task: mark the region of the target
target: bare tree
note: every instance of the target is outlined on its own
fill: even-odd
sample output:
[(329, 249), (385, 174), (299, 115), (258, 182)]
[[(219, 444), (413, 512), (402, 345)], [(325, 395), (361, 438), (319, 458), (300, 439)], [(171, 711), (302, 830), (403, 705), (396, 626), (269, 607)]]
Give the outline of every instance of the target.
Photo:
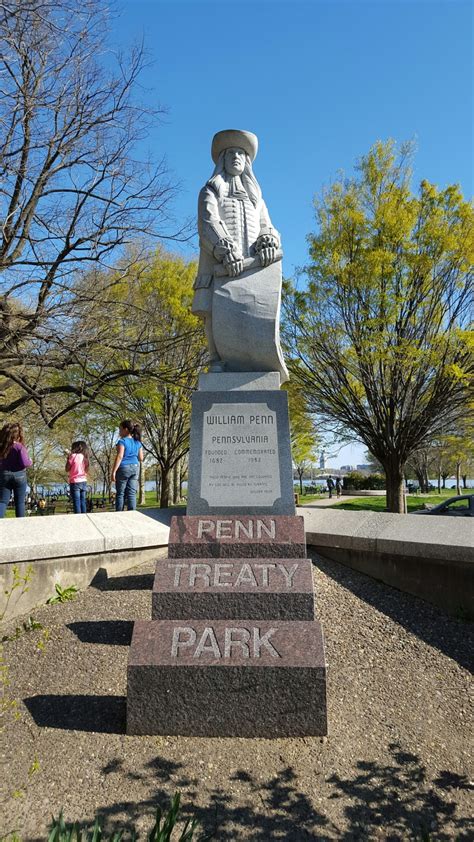
[[(121, 376), (119, 366), (98, 379), (95, 372), (84, 369), (90, 349), (91, 336), (76, 336), (70, 326), (77, 302), (78, 271), (113, 264), (127, 243), (152, 236), (170, 237), (168, 207), (176, 189), (168, 178), (163, 160), (156, 163), (137, 159), (137, 146), (159, 115), (159, 110), (135, 101), (137, 82), (145, 61), (143, 46), (136, 47), (127, 58), (105, 51), (106, 16), (101, 0), (83, 0), (79, 5), (69, 0), (6, 0), (0, 3), (0, 247), (0, 388), (6, 413), (32, 402), (50, 424), (49, 397), (67, 396), (71, 408)], [(71, 380), (66, 371), (76, 369), (76, 377)]]

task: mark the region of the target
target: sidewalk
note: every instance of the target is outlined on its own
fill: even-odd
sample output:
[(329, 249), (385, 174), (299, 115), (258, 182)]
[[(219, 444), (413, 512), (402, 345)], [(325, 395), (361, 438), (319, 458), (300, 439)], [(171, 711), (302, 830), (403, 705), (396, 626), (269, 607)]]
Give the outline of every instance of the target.
[(331, 499), (327, 498), (323, 499), (314, 501), (309, 503), (300, 504), (297, 508), (325, 508), (333, 506), (337, 504), (355, 499), (357, 499), (357, 495), (345, 495), (339, 498), (334, 495)]

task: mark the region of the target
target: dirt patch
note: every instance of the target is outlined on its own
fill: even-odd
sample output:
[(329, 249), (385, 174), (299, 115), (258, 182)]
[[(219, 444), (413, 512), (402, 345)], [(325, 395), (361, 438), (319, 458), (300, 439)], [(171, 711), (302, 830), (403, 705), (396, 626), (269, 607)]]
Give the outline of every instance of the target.
[[(17, 709), (7, 706), (2, 740), (5, 746), (1, 835), (17, 831), (25, 842), (43, 839), (52, 814), (63, 808), (67, 820), (91, 821), (98, 812), (111, 832), (131, 820), (141, 831), (151, 827), (155, 804), (166, 805), (176, 789), (181, 791), (185, 815), (195, 815), (216, 840), (395, 840), (416, 839), (447, 840), (472, 838), (472, 775), (469, 771), (472, 713), (469, 707), (469, 660), (474, 650), (472, 626), (451, 618), (420, 600), (400, 593), (336, 563), (317, 558), (314, 569), (318, 615), (323, 625), (329, 669), (328, 697), (330, 737), (263, 740), (125, 736), (127, 654), (134, 619), (150, 619), (153, 564), (148, 564), (80, 593), (74, 602), (35, 609), (34, 616), (45, 628), (27, 632), (4, 645), (10, 683), (6, 698), (17, 702)], [(10, 634), (26, 618), (17, 618), (4, 626), (1, 634)]]

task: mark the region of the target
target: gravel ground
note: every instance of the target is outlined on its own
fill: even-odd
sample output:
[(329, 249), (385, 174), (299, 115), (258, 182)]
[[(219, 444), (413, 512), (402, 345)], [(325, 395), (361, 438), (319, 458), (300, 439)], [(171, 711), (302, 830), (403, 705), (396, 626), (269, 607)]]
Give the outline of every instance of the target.
[[(63, 808), (67, 820), (90, 821), (100, 812), (111, 831), (130, 820), (141, 830), (151, 827), (155, 804), (165, 805), (176, 790), (181, 791), (185, 815), (194, 814), (215, 840), (462, 840), (473, 839), (472, 775), (469, 771), (472, 720), (468, 699), (470, 677), (468, 660), (474, 650), (471, 625), (448, 617), (422, 601), (400, 593), (333, 562), (316, 558), (314, 570), (318, 611), (324, 629), (328, 664), (329, 737), (267, 740), (142, 737), (124, 736), (127, 651), (134, 618), (149, 618), (152, 565), (146, 565), (79, 594), (74, 602), (37, 609), (34, 618), (45, 626), (4, 644), (10, 684), (5, 697), (18, 703), (6, 709), (4, 795), (0, 836), (17, 831), (24, 842), (43, 840), (50, 817)], [(25, 617), (4, 625), (10, 635)]]

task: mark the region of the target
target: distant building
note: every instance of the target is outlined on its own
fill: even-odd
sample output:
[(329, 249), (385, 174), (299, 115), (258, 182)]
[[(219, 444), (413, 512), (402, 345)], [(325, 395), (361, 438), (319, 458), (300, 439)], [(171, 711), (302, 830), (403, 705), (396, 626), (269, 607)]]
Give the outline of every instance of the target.
[(358, 464), (356, 467), (357, 470), (362, 472), (364, 471), (368, 471), (369, 473), (372, 469), (372, 466), (369, 464), (365, 463), (363, 464)]
[(340, 467), (340, 471), (343, 472), (351, 472), (355, 470), (355, 466), (353, 465), (343, 465)]
[(321, 470), (325, 470), (326, 464), (325, 452), (324, 449), (321, 452), (320, 460), (319, 462), (319, 466)]

